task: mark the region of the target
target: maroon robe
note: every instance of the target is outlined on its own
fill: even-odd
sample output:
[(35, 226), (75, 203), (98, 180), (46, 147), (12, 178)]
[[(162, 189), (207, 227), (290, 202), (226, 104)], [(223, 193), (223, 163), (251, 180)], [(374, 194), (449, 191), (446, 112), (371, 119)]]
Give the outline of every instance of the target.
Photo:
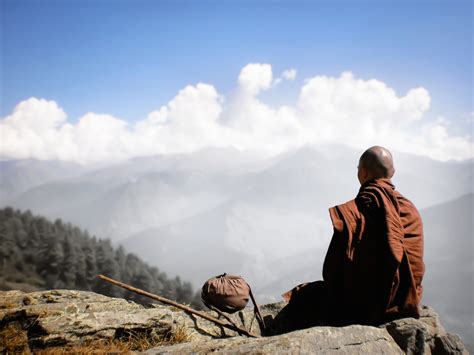
[(424, 272), (423, 253), (423, 230), (421, 218), (415, 206), (398, 192), (388, 179), (376, 179), (362, 185), (355, 199), (329, 210), (334, 229), (334, 233), (323, 266), (323, 280), (300, 285), (282, 296), (290, 302), (277, 317), (275, 324), (276, 332), (282, 332), (319, 325), (378, 324), (397, 318), (408, 317), (419, 318), (419, 305), (422, 294), (422, 281)]
[(356, 199), (330, 209), (330, 214), (334, 229), (334, 234), (324, 262), (323, 276), (330, 306), (333, 313), (330, 317), (334, 323), (347, 324), (355, 323), (362, 324), (375, 324), (401, 317), (419, 317), (419, 305), (422, 293), (422, 280), (424, 272), (423, 253), (423, 231), (421, 218), (415, 206), (398, 192), (388, 179), (376, 179), (362, 185)]

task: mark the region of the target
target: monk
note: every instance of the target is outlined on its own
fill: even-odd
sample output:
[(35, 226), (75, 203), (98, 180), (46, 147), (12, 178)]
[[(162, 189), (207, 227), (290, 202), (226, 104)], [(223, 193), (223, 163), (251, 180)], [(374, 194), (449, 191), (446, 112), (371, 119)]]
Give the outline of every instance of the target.
[(341, 326), (351, 324), (377, 325), (397, 318), (408, 317), (419, 318), (419, 306), (422, 295), (422, 281), (424, 272), (423, 253), (423, 230), (421, 218), (414, 204), (398, 192), (390, 180), (395, 172), (391, 153), (383, 147), (375, 146), (365, 151), (360, 158), (358, 168), (358, 179), (361, 185), (359, 192), (355, 199), (329, 209), (334, 232), (323, 266), (323, 280), (301, 285), (283, 295), (289, 302), (275, 320), (275, 333), (321, 325)]

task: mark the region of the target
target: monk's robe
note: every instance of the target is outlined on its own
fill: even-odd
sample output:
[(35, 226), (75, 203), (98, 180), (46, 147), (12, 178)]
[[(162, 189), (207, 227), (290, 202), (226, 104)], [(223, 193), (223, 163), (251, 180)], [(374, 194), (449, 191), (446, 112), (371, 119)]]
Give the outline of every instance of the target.
[(419, 318), (419, 305), (422, 294), (422, 281), (424, 272), (423, 253), (423, 231), (421, 217), (413, 204), (399, 193), (388, 179), (376, 179), (363, 184), (355, 199), (330, 209), (330, 214), (334, 229), (334, 233), (323, 266), (323, 280), (299, 285), (282, 296), (289, 302), (276, 317), (272, 326), (272, 333), (276, 334), (319, 325), (336, 325), (359, 324), (377, 325), (397, 318), (408, 317)]
[(330, 209), (330, 214), (334, 229), (334, 233), (323, 265), (324, 292), (327, 298), (327, 322), (335, 325), (354, 324), (379, 324), (396, 318), (407, 317), (419, 318), (419, 305), (422, 294), (422, 280), (424, 272), (423, 253), (423, 231), (421, 218), (415, 206), (398, 192), (388, 179), (376, 179), (362, 185), (356, 199)]

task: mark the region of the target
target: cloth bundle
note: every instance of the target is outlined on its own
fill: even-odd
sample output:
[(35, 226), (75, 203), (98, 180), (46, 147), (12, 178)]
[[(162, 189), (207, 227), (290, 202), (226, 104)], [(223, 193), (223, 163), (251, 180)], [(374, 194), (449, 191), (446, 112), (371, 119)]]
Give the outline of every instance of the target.
[(206, 281), (202, 288), (201, 297), (203, 302), (208, 308), (213, 309), (215, 308), (223, 312), (230, 313), (232, 314), (245, 308), (248, 303), (249, 299), (251, 299), (254, 305), (254, 311), (258, 322), (263, 332), (265, 325), (259, 308), (252, 293), (251, 289), (247, 282), (240, 276), (228, 275), (225, 272), (224, 274), (214, 277)]
[(210, 305), (224, 312), (230, 313), (234, 313), (245, 308), (250, 298), (250, 288), (246, 281), (242, 277), (233, 275), (228, 275), (224, 273), (224, 274), (214, 277), (206, 281), (202, 289), (201, 297), (205, 305), (209, 307)]

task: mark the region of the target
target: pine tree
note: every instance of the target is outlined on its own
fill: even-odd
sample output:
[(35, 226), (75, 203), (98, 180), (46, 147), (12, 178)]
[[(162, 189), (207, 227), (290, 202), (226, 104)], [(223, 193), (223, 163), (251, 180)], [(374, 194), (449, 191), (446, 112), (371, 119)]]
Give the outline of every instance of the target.
[(86, 257), (85, 253), (78, 242), (74, 247), (76, 258), (76, 265), (75, 272), (76, 270), (75, 281), (75, 288), (83, 290), (88, 289), (87, 280), (87, 270)]
[(194, 296), (192, 286), (189, 282), (185, 282), (181, 284), (180, 284), (177, 289), (177, 299), (178, 299), (182, 302), (189, 304), (191, 304), (193, 301)]
[(52, 289), (57, 287), (59, 276), (60, 267), (63, 260), (63, 253), (62, 246), (56, 238), (50, 237), (45, 240), (40, 250), (40, 261), (37, 265), (37, 272), (44, 278), (46, 287)]
[(76, 279), (77, 255), (73, 243), (67, 234), (63, 243), (63, 259), (60, 265), (60, 271), (59, 280), (62, 282), (61, 287), (68, 289), (74, 289), (76, 283)]
[(94, 243), (93, 239), (87, 239), (82, 249), (83, 253), (85, 257), (85, 262), (86, 268), (84, 277), (87, 286), (86, 290), (92, 290), (93, 286), (96, 281), (96, 275), (98, 274), (96, 257), (95, 253), (95, 249), (96, 245)]
[[(114, 258), (114, 253), (109, 240), (102, 241), (101, 239), (98, 244), (96, 259), (98, 273), (103, 274), (109, 277), (114, 278), (118, 278), (118, 265)], [(93, 291), (106, 295), (111, 296), (121, 296), (122, 292), (118, 287), (97, 278), (95, 284)]]
[(13, 209), (7, 207), (1, 215), (0, 226), (0, 264), (3, 275), (16, 275), (15, 265), (20, 261), (20, 255), (16, 241), (15, 225), (16, 223), (14, 221), (15, 217)]
[(118, 267), (118, 273), (119, 277), (122, 281), (126, 283), (129, 282), (129, 276), (127, 273), (126, 263), (127, 257), (124, 249), (122, 245), (121, 245), (116, 249), (114, 258), (117, 263)]
[[(153, 291), (153, 279), (151, 275), (146, 267), (142, 267), (138, 272), (133, 275), (131, 282), (135, 287), (151, 292)], [(139, 302), (148, 302), (149, 304), (149, 300), (141, 296), (134, 294), (130, 296), (130, 298)]]

